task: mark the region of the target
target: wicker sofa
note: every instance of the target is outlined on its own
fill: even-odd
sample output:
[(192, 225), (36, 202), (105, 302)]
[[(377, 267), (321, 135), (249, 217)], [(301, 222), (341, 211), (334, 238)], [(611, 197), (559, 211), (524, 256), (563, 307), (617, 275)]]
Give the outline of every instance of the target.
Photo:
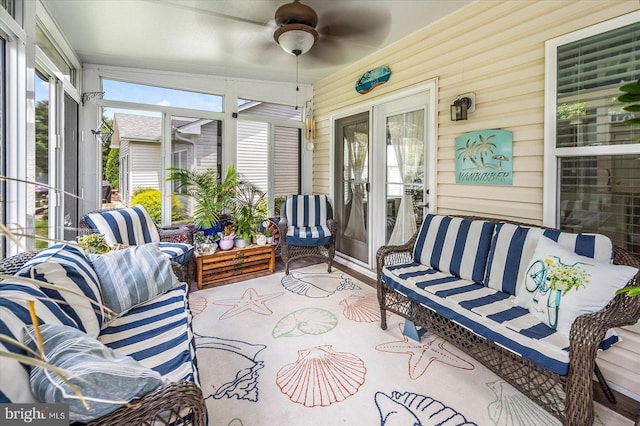
[[(25, 253), (0, 260), (0, 273), (4, 274), (0, 283), (0, 333), (19, 341), (24, 339), (33, 322), (27, 312), (27, 300), (35, 301), (35, 311), (41, 328), (50, 326), (59, 337), (59, 330), (72, 336), (61, 351), (59, 347), (49, 349), (45, 338), (45, 351), (48, 361), (59, 354), (73, 353), (72, 375), (94, 371), (95, 365), (107, 365), (97, 376), (81, 376), (98, 385), (80, 389), (88, 399), (89, 409), (84, 412), (82, 407), (69, 410), (76, 413), (75, 421), (94, 425), (159, 424), (206, 425), (206, 410), (202, 392), (199, 386), (194, 338), (191, 329), (191, 315), (188, 304), (188, 285), (177, 281), (168, 259), (152, 244), (120, 251), (114, 259), (100, 255), (86, 255), (77, 247), (66, 244), (57, 244), (44, 250)], [(132, 275), (123, 275), (124, 282), (136, 281), (138, 299), (131, 297), (131, 306), (114, 310), (107, 296), (109, 282), (100, 268), (122, 265), (122, 270), (133, 269), (131, 263), (137, 261), (136, 255), (149, 260), (143, 267), (155, 278), (155, 282), (137, 279)], [(10, 358), (0, 357), (0, 402), (33, 403), (43, 399), (34, 395), (30, 383), (30, 373), (33, 381), (34, 368), (29, 368)], [(73, 392), (62, 396), (53, 389), (44, 398), (47, 402), (78, 403)], [(114, 398), (130, 402), (111, 403), (107, 409), (100, 405), (99, 396), (93, 396), (94, 389)], [(0, 342), (0, 350), (24, 354), (24, 350), (6, 342)], [(83, 367), (84, 356), (96, 348), (102, 357), (90, 359), (93, 364)], [(134, 367), (117, 367), (123, 360)], [(132, 388), (137, 388), (138, 395), (131, 397)], [(118, 357), (117, 363), (110, 363), (111, 357)], [(77, 339), (78, 345), (68, 345)]]
[[(556, 300), (546, 275), (542, 276), (534, 265), (550, 266), (551, 261), (535, 263), (541, 247), (560, 246), (564, 253), (577, 253), (593, 260), (584, 263), (594, 267), (625, 269), (625, 275), (620, 287), (640, 284), (638, 259), (611, 243), (606, 237), (583, 234), (572, 234), (551, 229), (487, 218), (442, 216), (428, 214), (419, 230), (406, 244), (381, 247), (377, 253), (377, 292), (382, 315), (381, 326), (387, 328), (385, 311), (394, 312), (427, 331), (437, 334), (475, 358), (567, 425), (589, 425), (593, 423), (593, 372), (604, 382), (595, 363), (597, 352), (618, 341), (613, 328), (636, 323), (640, 317), (640, 297), (632, 297), (610, 290), (610, 297), (602, 301), (602, 310), (577, 316), (566, 333), (550, 327), (547, 318), (554, 325), (565, 306)], [(542, 301), (544, 309), (527, 309), (517, 304), (522, 300)], [(540, 288), (529, 287), (529, 283), (538, 283)], [(587, 267), (575, 262), (567, 266)]]

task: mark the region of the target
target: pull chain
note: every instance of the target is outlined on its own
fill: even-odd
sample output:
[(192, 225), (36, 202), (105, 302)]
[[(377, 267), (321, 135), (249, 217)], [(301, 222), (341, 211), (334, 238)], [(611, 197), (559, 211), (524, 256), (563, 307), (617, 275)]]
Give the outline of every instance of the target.
[(299, 83), (299, 54), (296, 54), (296, 93), (295, 110), (298, 110), (298, 103)]

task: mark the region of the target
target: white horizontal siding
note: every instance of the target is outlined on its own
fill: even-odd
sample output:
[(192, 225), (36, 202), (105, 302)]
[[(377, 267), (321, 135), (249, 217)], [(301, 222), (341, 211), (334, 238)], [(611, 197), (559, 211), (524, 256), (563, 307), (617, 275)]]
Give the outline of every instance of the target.
[(240, 121), (237, 122), (237, 149), (236, 166), (238, 174), (258, 186), (264, 191), (267, 191), (268, 185), (268, 124), (260, 122)]
[(160, 188), (161, 174), (161, 151), (159, 143), (147, 142), (130, 142), (130, 154), (129, 158), (130, 164), (130, 196), (139, 188)]
[(274, 197), (283, 197), (290, 194), (295, 194), (299, 193), (299, 174), (298, 172), (300, 159), (298, 129), (286, 127), (275, 127), (275, 134), (274, 182)]

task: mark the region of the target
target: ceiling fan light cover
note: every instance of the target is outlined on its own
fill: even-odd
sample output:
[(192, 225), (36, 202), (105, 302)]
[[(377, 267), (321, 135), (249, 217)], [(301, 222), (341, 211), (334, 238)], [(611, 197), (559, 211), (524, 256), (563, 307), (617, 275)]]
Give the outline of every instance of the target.
[(274, 37), (277, 43), (281, 46), (283, 50), (290, 54), (297, 56), (307, 53), (314, 45), (318, 39), (318, 33), (314, 28), (303, 24), (287, 24), (278, 28), (274, 34)]

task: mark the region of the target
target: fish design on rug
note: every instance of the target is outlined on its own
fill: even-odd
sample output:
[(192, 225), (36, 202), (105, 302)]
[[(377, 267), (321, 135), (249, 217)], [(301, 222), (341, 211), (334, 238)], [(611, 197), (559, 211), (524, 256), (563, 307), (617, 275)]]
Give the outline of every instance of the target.
[(335, 328), (338, 323), (338, 319), (334, 314), (327, 310), (318, 308), (304, 308), (293, 312), (285, 316), (277, 323), (272, 332), (273, 338), (286, 337), (298, 337), (304, 335), (318, 335), (323, 334)]
[[(264, 361), (258, 359), (258, 355), (268, 346), (261, 344), (253, 344), (241, 341), (194, 333), (197, 354), (200, 366), (199, 373), (201, 383), (206, 383), (210, 386), (202, 389), (206, 399), (211, 399), (233, 398), (257, 402), (259, 395), (258, 384), (259, 372), (264, 366)], [(206, 368), (201, 367), (206, 364)]]
[(248, 311), (263, 315), (270, 315), (273, 313), (267, 306), (265, 302), (280, 296), (285, 293), (281, 292), (272, 293), (261, 295), (253, 288), (248, 288), (240, 298), (228, 299), (213, 301), (213, 304), (225, 306), (230, 306), (231, 308), (221, 315), (219, 319), (222, 320), (241, 314)]
[(380, 308), (376, 294), (372, 294), (363, 296), (353, 294), (339, 302), (340, 305), (344, 307), (343, 313), (346, 318), (353, 321), (371, 323), (379, 321), (381, 317), (380, 314)]
[(343, 401), (349, 397), (356, 394), (359, 389), (365, 382), (366, 368), (363, 360), (351, 353), (334, 351), (331, 345), (322, 345), (298, 351), (298, 359), (293, 363), (283, 366), (276, 375), (276, 383), (282, 392), (289, 397), (291, 401), (308, 407), (327, 406)]
[(207, 299), (201, 296), (197, 295), (190, 294), (189, 299), (189, 306), (193, 316), (200, 314), (205, 310), (208, 305)]
[(282, 286), (290, 292), (312, 298), (319, 298), (328, 297), (339, 291), (348, 290), (360, 290), (361, 288), (353, 282), (353, 278), (341, 273), (308, 273), (292, 271), (289, 275), (285, 275), (281, 281)]
[[(554, 416), (536, 404), (524, 395), (515, 389), (502, 379), (484, 383), (492, 391), (496, 399), (489, 404), (487, 408), (489, 417), (492, 421), (494, 425), (507, 426), (556, 426), (560, 423)], [(594, 420), (594, 425), (604, 425), (597, 415)]]
[(374, 399), (380, 415), (380, 422), (381, 426), (404, 426), (408, 425), (417, 426), (477, 426), (476, 423), (470, 422), (463, 415), (439, 401), (427, 396), (409, 392), (402, 393), (397, 391), (393, 391), (390, 396), (382, 392), (376, 392)]
[[(403, 335), (403, 339), (380, 344), (375, 347), (376, 350), (384, 352), (409, 355), (408, 366), (408, 373), (410, 378), (415, 380), (422, 376), (433, 362), (440, 362), (453, 367), (465, 370), (473, 370), (475, 366), (447, 349), (448, 343), (434, 334), (430, 333), (425, 333), (419, 343)], [(399, 324), (400, 332), (402, 332), (402, 325)]]

